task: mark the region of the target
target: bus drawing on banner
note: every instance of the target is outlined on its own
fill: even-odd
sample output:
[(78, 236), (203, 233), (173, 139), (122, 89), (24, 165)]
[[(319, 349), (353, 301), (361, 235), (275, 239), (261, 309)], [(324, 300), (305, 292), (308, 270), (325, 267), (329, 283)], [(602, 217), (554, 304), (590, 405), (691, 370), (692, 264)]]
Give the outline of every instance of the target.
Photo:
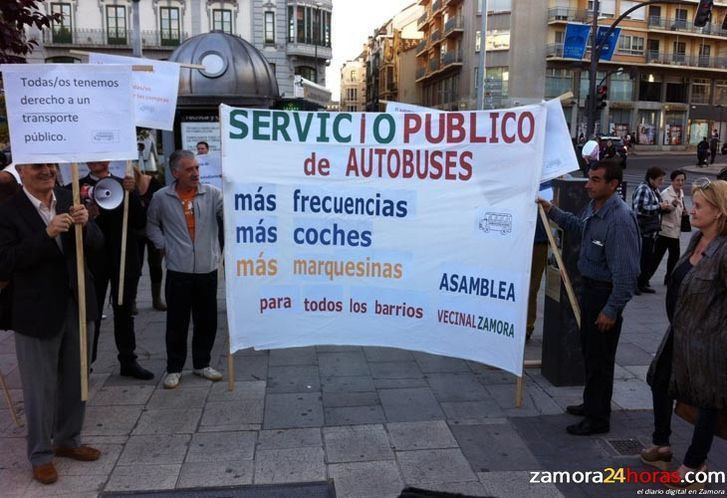
[(487, 233), (491, 231), (499, 231), (502, 235), (506, 235), (512, 231), (512, 217), (510, 214), (504, 213), (487, 212), (480, 221), (479, 225), (480, 229)]

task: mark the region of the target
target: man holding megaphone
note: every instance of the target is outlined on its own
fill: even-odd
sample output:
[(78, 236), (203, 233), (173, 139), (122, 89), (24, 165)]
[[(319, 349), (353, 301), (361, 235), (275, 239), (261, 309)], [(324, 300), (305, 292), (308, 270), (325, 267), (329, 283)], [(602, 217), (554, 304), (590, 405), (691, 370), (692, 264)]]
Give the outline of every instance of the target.
[[(132, 175), (121, 179), (110, 174), (108, 161), (88, 162), (89, 174), (80, 180), (81, 189), (86, 201), (90, 215), (104, 234), (105, 246), (103, 250), (88, 255), (90, 269), (95, 279), (97, 300), (99, 308), (95, 325), (92, 352), (92, 362), (96, 358), (100, 333), (101, 317), (109, 282), (110, 282), (114, 317), (114, 335), (117, 348), (121, 375), (146, 380), (152, 379), (154, 374), (140, 366), (137, 361), (134, 324), (132, 309), (140, 272), (140, 264), (138, 250), (137, 231), (145, 226), (146, 221), (143, 208), (139, 198), (135, 191), (135, 183)], [(125, 254), (125, 269), (123, 292), (123, 301), (120, 305), (118, 296), (121, 255), (123, 208), (124, 191), (129, 192), (128, 219)]]

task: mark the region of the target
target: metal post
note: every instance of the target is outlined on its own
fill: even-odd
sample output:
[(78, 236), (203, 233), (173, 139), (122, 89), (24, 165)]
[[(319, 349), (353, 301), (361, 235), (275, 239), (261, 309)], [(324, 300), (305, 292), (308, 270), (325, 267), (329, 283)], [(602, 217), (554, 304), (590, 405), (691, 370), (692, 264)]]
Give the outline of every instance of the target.
[(587, 102), (587, 109), (586, 107), (587, 118), (586, 139), (589, 139), (595, 132), (596, 92), (596, 84), (598, 61), (600, 57), (600, 48), (597, 44), (598, 16), (600, 11), (599, 0), (594, 0), (593, 4), (591, 36), (591, 54), (589, 70), (589, 78), (588, 93), (590, 98)]
[[(315, 83), (318, 84), (319, 80), (318, 74), (319, 74), (318, 47), (321, 37), (321, 30), (322, 26), (321, 19), (321, 11), (320, 9), (321, 5), (320, 1), (315, 4), (316, 12), (316, 19), (318, 27), (316, 32), (314, 28), (314, 50), (315, 72)], [(315, 28), (315, 21), (314, 26)]]
[(482, 0), (481, 24), (480, 39), (480, 49), (479, 62), (480, 72), (478, 76), (477, 96), (476, 105), (477, 109), (484, 109), (484, 95), (486, 91), (486, 42), (487, 22), (488, 0)]
[(133, 0), (132, 5), (132, 56), (142, 58), (142, 42), (140, 25), (139, 2), (141, 0)]

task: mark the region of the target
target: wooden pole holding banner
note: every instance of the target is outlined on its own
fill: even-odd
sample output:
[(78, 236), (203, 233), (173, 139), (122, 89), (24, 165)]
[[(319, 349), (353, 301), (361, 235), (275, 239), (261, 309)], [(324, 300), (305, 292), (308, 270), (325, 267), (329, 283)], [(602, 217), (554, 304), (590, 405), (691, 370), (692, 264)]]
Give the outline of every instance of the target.
[(18, 417), (8, 388), (2, 371), (0, 371), (0, 383), (4, 392), (4, 394), (9, 409), (14, 422), (17, 427), (21, 427), (22, 425)]
[[(129, 192), (124, 189), (122, 227), (121, 238), (120, 259), (119, 274), (118, 297), (117, 301), (119, 306), (123, 305), (125, 269), (126, 263), (127, 242), (128, 232), (129, 202)], [(125, 176), (133, 176), (133, 170), (132, 161), (128, 160), (127, 161)]]
[(234, 361), (233, 354), (231, 348), (231, 340), (229, 330), (229, 326), (226, 325), (227, 335), (227, 343), (228, 347), (227, 362), (228, 384), (228, 391), (234, 391), (235, 383), (235, 376)]
[[(76, 264), (78, 295), (78, 311), (80, 347), (81, 401), (88, 401), (88, 353), (87, 332), (86, 309), (86, 299), (85, 276), (82, 226), (76, 223), (75, 228)], [(72, 179), (73, 206), (79, 208), (80, 204), (79, 172), (77, 163), (71, 163)]]

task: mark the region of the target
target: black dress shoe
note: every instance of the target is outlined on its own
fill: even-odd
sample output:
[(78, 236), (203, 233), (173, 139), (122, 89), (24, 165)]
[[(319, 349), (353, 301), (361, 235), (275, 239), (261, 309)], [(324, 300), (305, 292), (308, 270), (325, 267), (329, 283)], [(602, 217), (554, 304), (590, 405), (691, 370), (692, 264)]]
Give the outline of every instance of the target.
[(639, 290), (641, 293), (654, 294), (656, 293), (655, 289), (654, 289), (647, 285), (648, 286), (643, 286), (639, 287)]
[(131, 377), (142, 380), (150, 380), (154, 378), (154, 374), (150, 371), (145, 369), (138, 364), (135, 360), (134, 362), (126, 364), (121, 365), (120, 376)]
[(590, 419), (585, 419), (577, 424), (570, 425), (566, 429), (569, 434), (574, 435), (585, 436), (589, 435), (605, 433), (609, 432), (610, 428), (609, 424), (594, 424)]
[(566, 407), (566, 412), (572, 415), (581, 416), (585, 416), (585, 411), (583, 403), (576, 405), (570, 405)]

